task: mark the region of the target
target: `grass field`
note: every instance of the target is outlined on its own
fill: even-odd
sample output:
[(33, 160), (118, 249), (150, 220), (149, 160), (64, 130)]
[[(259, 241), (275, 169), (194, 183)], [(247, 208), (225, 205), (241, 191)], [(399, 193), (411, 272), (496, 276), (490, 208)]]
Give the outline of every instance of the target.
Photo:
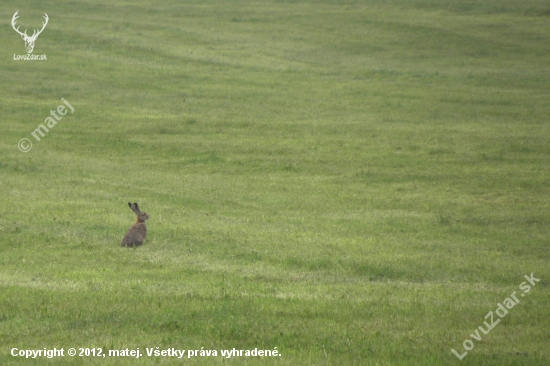
[[(547, 0), (232, 1), (72, 1), (8, 1), (0, 6), (0, 124), (0, 365), (496, 365), (550, 365), (550, 170), (550, 6)], [(10, 355), (13, 350), (56, 348), (140, 349), (144, 357), (62, 357), (30, 360)], [(126, 203), (137, 202), (150, 216), (147, 241), (137, 249), (120, 248), (120, 240), (136, 218)], [(9, 24), (16, 9), (21, 30), (39, 28), (45, 12), (50, 22), (36, 41), (34, 55), (47, 54), (47, 61), (15, 61), (13, 55), (26, 54), (23, 42)], [(479, 342), (470, 335), (515, 291), (520, 302)], [(31, 134), (65, 98), (74, 108), (38, 141)], [(145, 349), (217, 350), (218, 357), (147, 357)], [(281, 357), (221, 357), (221, 350), (276, 349)], [(540, 281), (526, 294), (518, 288), (532, 272)], [(17, 147), (21, 138), (32, 140), (33, 148), (24, 154)], [(474, 346), (461, 361), (450, 350), (463, 354), (469, 341)]]

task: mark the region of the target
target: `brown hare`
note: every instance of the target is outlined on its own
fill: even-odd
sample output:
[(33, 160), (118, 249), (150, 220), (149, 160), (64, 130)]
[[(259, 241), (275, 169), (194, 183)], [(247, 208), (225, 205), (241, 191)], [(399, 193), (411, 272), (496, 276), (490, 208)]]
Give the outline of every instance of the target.
[(136, 247), (142, 245), (147, 235), (147, 231), (145, 221), (149, 219), (149, 215), (145, 212), (141, 212), (137, 203), (128, 203), (130, 209), (136, 213), (137, 217), (137, 222), (131, 227), (123, 238), (120, 246), (127, 247)]

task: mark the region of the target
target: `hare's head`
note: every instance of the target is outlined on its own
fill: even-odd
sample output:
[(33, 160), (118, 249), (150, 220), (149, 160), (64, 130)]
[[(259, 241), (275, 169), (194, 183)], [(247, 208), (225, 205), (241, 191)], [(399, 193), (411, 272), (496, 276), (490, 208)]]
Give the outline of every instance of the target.
[(149, 219), (149, 215), (145, 212), (141, 212), (137, 203), (133, 203), (133, 204), (129, 202), (128, 204), (131, 210), (135, 212), (137, 216), (138, 220), (138, 222), (144, 222)]

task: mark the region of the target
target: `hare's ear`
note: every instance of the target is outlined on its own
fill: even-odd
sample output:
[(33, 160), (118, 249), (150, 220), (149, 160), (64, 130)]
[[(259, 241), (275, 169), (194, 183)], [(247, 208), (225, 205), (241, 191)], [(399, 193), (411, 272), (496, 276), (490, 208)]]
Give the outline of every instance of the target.
[(136, 205), (129, 202), (128, 204), (130, 209), (137, 214), (138, 213), (135, 208), (134, 205)]
[(137, 203), (134, 203), (135, 212), (139, 214), (140, 212), (140, 211), (139, 207)]

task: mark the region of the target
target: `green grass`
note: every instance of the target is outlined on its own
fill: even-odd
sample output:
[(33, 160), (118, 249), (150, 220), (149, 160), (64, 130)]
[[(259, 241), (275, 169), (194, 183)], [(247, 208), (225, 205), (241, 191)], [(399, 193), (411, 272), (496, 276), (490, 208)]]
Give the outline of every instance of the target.
[[(550, 293), (549, 285), (550, 163), (550, 6), (543, 0), (515, 1), (198, 1), (149, 3), (148, 1), (4, 1), (0, 21), (5, 34), (0, 39), (0, 106), (2, 130), (0, 148), (0, 364), (143, 365), (185, 363), (207, 365), (549, 365)], [(117, 358), (69, 357), (31, 361), (9, 355), (12, 349), (101, 347), (105, 349), (157, 348), (166, 349), (275, 349), (283, 356), (268, 358), (198, 357), (176, 361), (167, 357)], [(464, 351), (462, 344), (483, 323), (485, 315), (516, 290), (530, 272), (542, 280), (460, 361), (450, 350)], [(22, 40), (10, 27), (10, 18), (19, 9), (21, 28), (37, 28), (45, 11), (51, 21), (37, 40), (34, 54), (47, 54), (48, 61), (14, 61), (12, 54), (26, 54)], [(146, 244), (138, 249), (119, 248), (120, 240), (135, 218), (126, 204), (135, 201), (150, 214)], [(63, 97), (75, 108), (38, 142), (30, 135), (59, 104)], [(34, 142), (31, 152), (21, 153), (16, 144), (24, 137)]]

